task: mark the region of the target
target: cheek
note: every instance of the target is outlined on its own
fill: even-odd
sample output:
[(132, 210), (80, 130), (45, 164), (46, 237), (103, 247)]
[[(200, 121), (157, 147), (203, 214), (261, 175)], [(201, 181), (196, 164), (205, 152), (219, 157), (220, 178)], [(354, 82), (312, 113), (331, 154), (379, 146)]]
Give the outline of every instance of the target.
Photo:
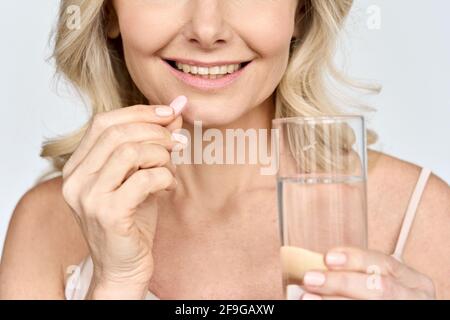
[(282, 0), (286, 2), (281, 3), (278, 1), (270, 1), (260, 5), (246, 8), (240, 13), (235, 15), (233, 21), (233, 25), (239, 30), (239, 34), (247, 44), (249, 46), (263, 57), (272, 57), (283, 53), (287, 50), (294, 31), (295, 9), (295, 1)]
[(122, 42), (124, 50), (125, 60), (128, 70), (135, 84), (148, 100), (157, 103), (162, 103), (163, 99), (159, 94), (155, 94), (154, 88), (161, 86), (162, 82), (159, 78), (158, 72), (154, 72), (157, 68), (161, 68), (160, 61), (156, 59), (152, 59), (152, 56), (157, 55), (158, 51), (165, 47), (177, 34), (179, 27), (174, 22), (179, 14), (180, 8), (176, 7), (161, 6), (142, 1), (119, 0), (117, 9)]
[(294, 30), (295, 10), (287, 7), (279, 8), (281, 7), (270, 10), (262, 10), (246, 19), (242, 19), (239, 23), (239, 29), (240, 35), (246, 43), (257, 55), (255, 72), (251, 76), (250, 82), (258, 85), (254, 88), (252, 100), (259, 101), (266, 98), (273, 93), (281, 80), (288, 65), (290, 43)]
[(131, 1), (127, 5), (123, 5), (118, 9), (119, 15), (119, 22), (123, 44), (126, 50), (134, 55), (148, 55), (154, 53), (168, 43), (171, 37), (175, 36), (176, 30), (173, 22), (177, 15), (177, 10), (158, 10), (152, 6), (144, 5)]
[(286, 5), (259, 10), (256, 14), (250, 15), (246, 20), (241, 17), (240, 22), (236, 20), (236, 25), (239, 29), (240, 35), (248, 46), (257, 54), (257, 62), (260, 68), (255, 68), (255, 80), (260, 79), (259, 82), (263, 81), (263, 92), (273, 90), (277, 86), (283, 75), (288, 63), (290, 42), (294, 32), (295, 8)]

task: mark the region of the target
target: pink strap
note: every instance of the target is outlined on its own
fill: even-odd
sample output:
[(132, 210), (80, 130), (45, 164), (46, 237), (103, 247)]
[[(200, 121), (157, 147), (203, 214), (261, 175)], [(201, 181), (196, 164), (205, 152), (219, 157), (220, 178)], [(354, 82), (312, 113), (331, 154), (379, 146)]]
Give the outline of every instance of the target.
[(431, 169), (423, 168), (409, 203), (402, 225), (395, 250), (392, 256), (398, 260), (402, 262), (402, 257), (405, 245), (409, 235), (415, 216), (417, 209), (428, 179), (431, 173)]

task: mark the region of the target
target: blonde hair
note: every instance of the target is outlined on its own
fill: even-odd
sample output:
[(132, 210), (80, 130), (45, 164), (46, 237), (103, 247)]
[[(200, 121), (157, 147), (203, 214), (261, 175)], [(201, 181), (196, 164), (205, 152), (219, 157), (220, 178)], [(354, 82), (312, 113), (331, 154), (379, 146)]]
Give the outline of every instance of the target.
[[(125, 66), (120, 37), (113, 40), (107, 38), (107, 28), (113, 14), (106, 5), (107, 1), (77, 0), (62, 0), (56, 32), (53, 57), (56, 63), (56, 73), (66, 78), (84, 96), (88, 98), (92, 111), (92, 115), (131, 105), (149, 103), (134, 84)], [(337, 38), (352, 5), (352, 0), (325, 1), (321, 0), (305, 0), (303, 10), (297, 13), (296, 23), (300, 36), (292, 42), (288, 67), (275, 93), (276, 117), (337, 115), (344, 114), (331, 95), (331, 90), (328, 85), (327, 77), (350, 86), (363, 88), (358, 84), (349, 81), (334, 67), (333, 60)], [(66, 136), (50, 140), (44, 143), (41, 156), (51, 159), (56, 170), (60, 171), (79, 144), (90, 123), (89, 122), (77, 131)], [(67, 10), (74, 5), (80, 7), (81, 21), (80, 28), (72, 30), (67, 27)], [(369, 130), (367, 134), (369, 144), (376, 142), (376, 134)]]

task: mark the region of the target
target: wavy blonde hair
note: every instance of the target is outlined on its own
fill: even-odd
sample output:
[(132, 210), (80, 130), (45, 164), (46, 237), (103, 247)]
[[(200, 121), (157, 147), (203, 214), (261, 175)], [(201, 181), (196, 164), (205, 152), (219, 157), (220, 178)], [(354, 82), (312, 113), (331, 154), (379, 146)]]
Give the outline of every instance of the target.
[[(56, 30), (53, 57), (56, 63), (56, 72), (70, 82), (83, 96), (88, 98), (93, 116), (98, 113), (105, 112), (131, 105), (149, 103), (134, 84), (125, 65), (120, 37), (113, 40), (108, 38), (107, 29), (114, 13), (107, 4), (108, 0), (61, 0), (59, 18)], [(374, 87), (365, 87), (350, 81), (339, 72), (333, 63), (334, 56), (339, 33), (352, 6), (353, 0), (324, 1), (320, 0), (303, 0), (304, 7), (298, 6), (296, 25), (300, 36), (291, 43), (290, 60), (286, 71), (275, 93), (276, 117), (339, 115), (344, 114), (333, 96), (329, 84), (329, 78), (353, 87), (378, 90)], [(90, 123), (90, 121), (77, 131), (66, 136), (46, 141), (43, 146), (41, 156), (51, 159), (56, 171), (61, 171), (65, 163), (78, 146)], [(81, 9), (81, 25), (79, 29), (72, 30), (67, 27), (68, 9), (74, 5)], [(367, 135), (369, 145), (377, 140), (375, 132), (368, 130)]]

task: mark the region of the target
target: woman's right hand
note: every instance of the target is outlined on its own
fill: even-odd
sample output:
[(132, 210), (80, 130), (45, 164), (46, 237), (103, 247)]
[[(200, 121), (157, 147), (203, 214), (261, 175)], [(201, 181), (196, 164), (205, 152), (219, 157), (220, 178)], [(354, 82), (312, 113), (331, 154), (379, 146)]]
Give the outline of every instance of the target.
[(153, 270), (152, 248), (157, 219), (157, 211), (155, 193), (164, 190), (173, 190), (176, 184), (174, 167), (171, 162), (170, 152), (175, 145), (186, 142), (179, 134), (171, 134), (175, 130), (182, 127), (181, 111), (188, 101), (183, 95), (172, 101), (171, 106), (133, 106), (99, 114), (95, 116), (79, 146), (63, 168), (63, 196), (73, 212), (81, 228), (89, 247), (94, 266), (94, 272), (88, 295), (90, 298), (139, 299), (145, 297)]

